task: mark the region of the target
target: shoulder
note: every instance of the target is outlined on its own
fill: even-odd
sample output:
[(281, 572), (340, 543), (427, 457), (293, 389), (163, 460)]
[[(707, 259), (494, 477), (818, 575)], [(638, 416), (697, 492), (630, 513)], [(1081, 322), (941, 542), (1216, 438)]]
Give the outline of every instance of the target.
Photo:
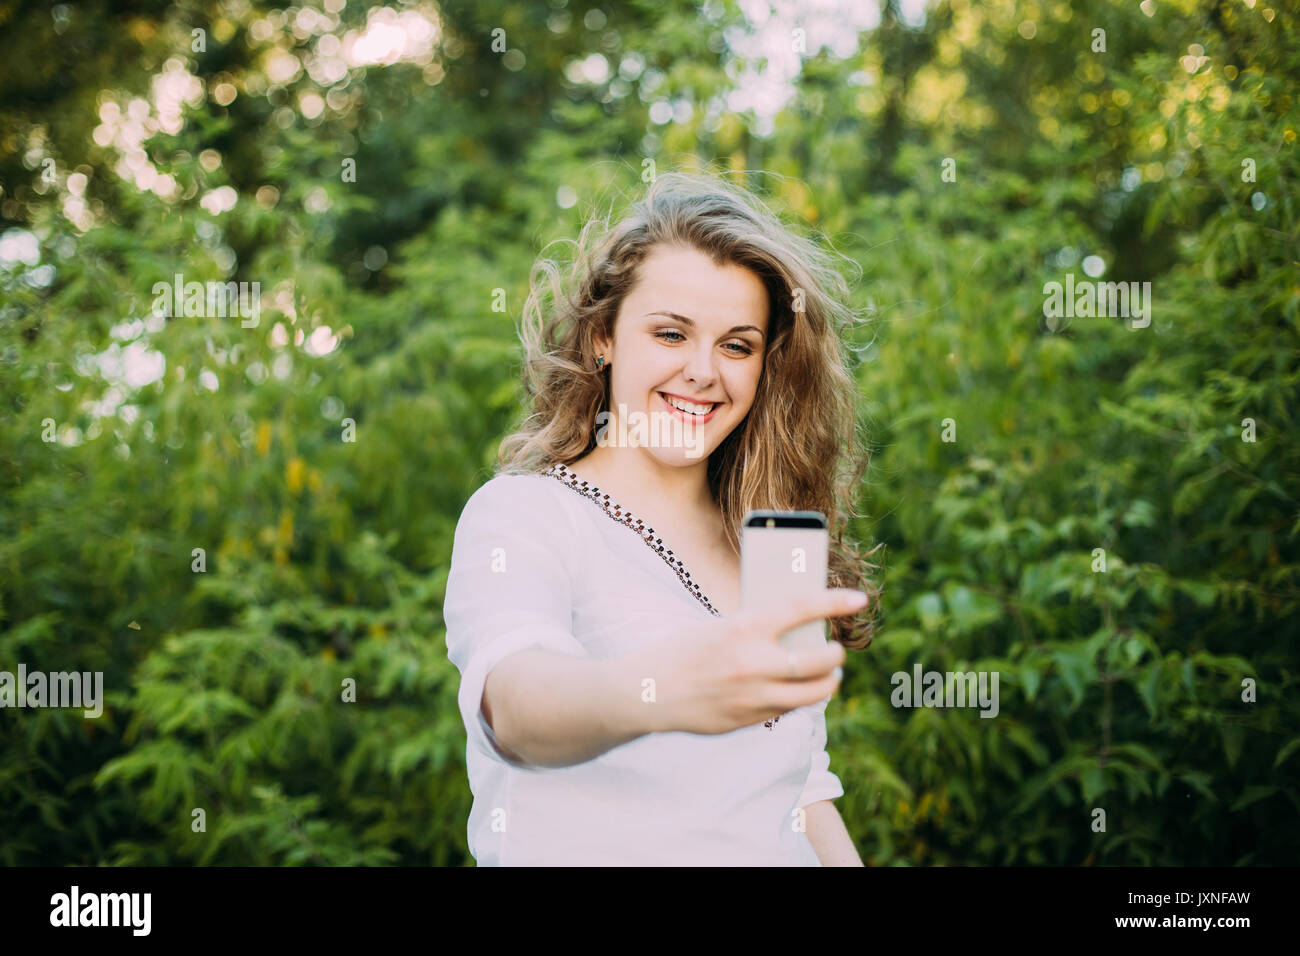
[(527, 562), (553, 567), (554, 572), (574, 574), (589, 543), (565, 496), (577, 498), (555, 478), (538, 474), (503, 474), (490, 478), (470, 496), (457, 523), (453, 539), (453, 565), (468, 555), (489, 553), (498, 548), (507, 549)]
[(501, 507), (510, 507), (552, 498), (550, 486), (559, 484), (554, 478), (539, 474), (511, 473), (499, 473), (487, 480), (471, 495), (466, 504), (466, 508)]
[(565, 492), (556, 478), (542, 474), (500, 473), (483, 483), (468, 499), (461, 514), (460, 525), (486, 523), (495, 525), (509, 521), (521, 530), (535, 528), (551, 533), (570, 533), (575, 530), (566, 502), (557, 492)]

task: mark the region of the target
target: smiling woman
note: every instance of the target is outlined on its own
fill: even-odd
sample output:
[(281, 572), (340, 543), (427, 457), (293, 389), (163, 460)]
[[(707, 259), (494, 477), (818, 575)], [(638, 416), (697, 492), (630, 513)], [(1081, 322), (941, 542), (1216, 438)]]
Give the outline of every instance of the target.
[[(462, 674), (459, 704), (469, 737), (467, 764), (475, 800), (469, 823), (470, 848), (479, 864), (599, 864), (802, 865), (860, 862), (831, 801), (845, 791), (829, 768), (824, 711), (847, 649), (863, 650), (873, 638), (873, 567), (844, 534), (866, 459), (854, 414), (855, 392), (838, 332), (853, 316), (843, 301), (844, 282), (817, 247), (792, 233), (752, 195), (710, 175), (668, 174), (612, 229), (593, 221), (583, 230), (567, 292), (554, 263), (543, 258), (534, 269), (522, 327), (531, 414), (499, 447), (501, 472), (470, 497), (457, 528), (444, 608), (449, 655)], [(829, 588), (816, 602), (759, 613), (739, 606), (739, 526), (745, 512), (759, 509), (821, 511), (830, 528)], [(829, 618), (834, 641), (815, 651), (788, 655), (777, 640), (796, 623)], [(671, 423), (670, 440), (647, 440), (644, 422)], [(843, 590), (858, 589), (862, 601), (846, 604)]]

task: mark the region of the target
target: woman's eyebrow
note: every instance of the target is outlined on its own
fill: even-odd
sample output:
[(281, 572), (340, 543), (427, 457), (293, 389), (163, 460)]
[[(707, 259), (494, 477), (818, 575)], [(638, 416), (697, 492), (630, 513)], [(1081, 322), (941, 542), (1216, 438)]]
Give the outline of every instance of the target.
[[(647, 313), (646, 316), (659, 315), (665, 316), (680, 321), (689, 326), (693, 327), (697, 324), (691, 318), (669, 311), (657, 311), (655, 312)], [(725, 334), (747, 331), (753, 331), (763, 338), (763, 332), (755, 326), (749, 324), (734, 326)]]

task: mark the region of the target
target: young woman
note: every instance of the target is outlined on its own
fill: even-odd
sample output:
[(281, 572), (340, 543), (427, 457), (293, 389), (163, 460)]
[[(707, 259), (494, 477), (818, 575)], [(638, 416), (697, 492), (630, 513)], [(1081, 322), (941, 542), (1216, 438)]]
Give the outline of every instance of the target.
[[(862, 865), (832, 800), (845, 793), (826, 753), (825, 708), (839, 681), (845, 651), (871, 643), (877, 592), (866, 576), (871, 566), (842, 535), (865, 463), (854, 419), (855, 389), (837, 330), (854, 317), (843, 302), (844, 283), (814, 244), (792, 233), (752, 195), (711, 175), (667, 174), (613, 230), (593, 221), (584, 228), (568, 289), (547, 259), (534, 269), (522, 325), (532, 414), (498, 450), (503, 469), (470, 497), (457, 526), (444, 608), (449, 656), (462, 674), (458, 703), (468, 734), (467, 769), (474, 797), (468, 843), (479, 865)], [(831, 531), (830, 587), (813, 600), (739, 609), (739, 521), (751, 509), (816, 510), (826, 514)], [(833, 641), (818, 651), (786, 652), (777, 639), (800, 623), (830, 618)], [(546, 307), (538, 272), (546, 272), (553, 298)], [(597, 228), (605, 233), (593, 252), (588, 243)]]

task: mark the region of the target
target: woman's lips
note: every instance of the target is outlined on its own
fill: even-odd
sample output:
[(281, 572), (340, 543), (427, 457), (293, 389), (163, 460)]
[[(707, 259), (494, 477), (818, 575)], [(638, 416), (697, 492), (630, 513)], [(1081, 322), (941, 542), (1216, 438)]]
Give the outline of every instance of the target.
[(657, 393), (670, 414), (687, 424), (701, 425), (708, 422), (714, 417), (721, 406), (721, 403), (715, 403), (711, 411), (706, 415), (702, 416), (686, 413), (675, 407), (665, 398), (664, 393)]

